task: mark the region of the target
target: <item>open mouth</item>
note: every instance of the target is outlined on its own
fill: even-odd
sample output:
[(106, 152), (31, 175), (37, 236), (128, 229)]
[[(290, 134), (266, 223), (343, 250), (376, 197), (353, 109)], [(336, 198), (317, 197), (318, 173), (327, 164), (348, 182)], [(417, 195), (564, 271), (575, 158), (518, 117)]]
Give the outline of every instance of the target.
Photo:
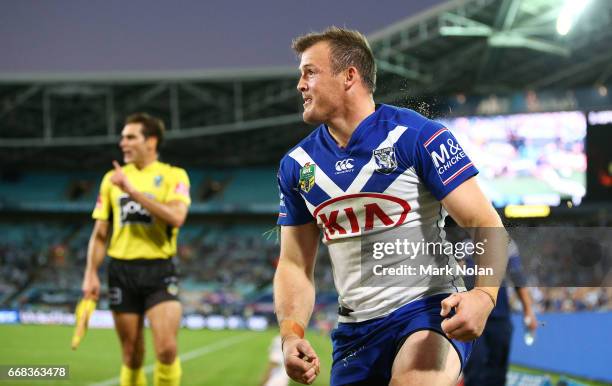
[(312, 102), (312, 98), (304, 98), (304, 105), (303, 103), (304, 107), (305, 107), (311, 104)]

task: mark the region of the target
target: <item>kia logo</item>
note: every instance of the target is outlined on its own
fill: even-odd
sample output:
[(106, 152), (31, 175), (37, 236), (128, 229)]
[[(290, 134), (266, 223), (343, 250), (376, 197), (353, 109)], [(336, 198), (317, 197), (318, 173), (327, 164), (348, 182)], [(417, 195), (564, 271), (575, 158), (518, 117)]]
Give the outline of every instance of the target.
[(350, 159), (341, 160), (336, 162), (335, 167), (336, 171), (344, 171), (352, 169), (355, 166), (350, 162), (354, 162), (354, 159), (348, 158)]
[(335, 239), (360, 235), (373, 230), (374, 227), (383, 228), (397, 227), (403, 225), (411, 208), (408, 202), (401, 198), (381, 193), (357, 193), (336, 197), (326, 201), (316, 207), (313, 215), (317, 220), (318, 224), (323, 228), (325, 238), (329, 241)]

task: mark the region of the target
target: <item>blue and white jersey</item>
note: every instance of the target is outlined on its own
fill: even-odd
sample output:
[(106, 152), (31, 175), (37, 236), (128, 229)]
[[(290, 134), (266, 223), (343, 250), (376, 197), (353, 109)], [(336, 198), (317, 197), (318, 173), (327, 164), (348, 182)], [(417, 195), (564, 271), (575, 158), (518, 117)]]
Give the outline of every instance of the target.
[[(340, 322), (357, 322), (383, 316), (409, 302), (426, 296), (464, 290), (461, 279), (454, 276), (437, 277), (435, 281), (425, 278), (414, 278), (415, 282), (389, 286), (366, 287), (361, 285), (363, 279), (361, 271), (361, 244), (364, 238), (374, 233), (396, 237), (398, 229), (411, 241), (441, 241), (446, 213), (439, 202), (451, 191), (478, 172), (455, 138), (447, 128), (411, 110), (387, 105), (377, 105), (376, 111), (361, 122), (354, 132), (345, 148), (339, 147), (325, 125), (321, 125), (285, 155), (281, 161), (278, 177), (281, 198), (278, 225), (301, 225), (315, 220), (323, 234), (323, 241), (329, 248), (340, 305), (353, 311), (347, 316), (340, 316)], [(441, 266), (456, 263), (446, 255), (419, 256), (422, 261)]]

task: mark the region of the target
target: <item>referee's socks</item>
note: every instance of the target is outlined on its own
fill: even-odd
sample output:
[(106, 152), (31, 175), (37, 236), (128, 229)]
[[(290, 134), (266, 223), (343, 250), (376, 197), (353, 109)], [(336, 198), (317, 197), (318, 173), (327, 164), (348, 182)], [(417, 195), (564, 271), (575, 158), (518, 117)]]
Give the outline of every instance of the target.
[(121, 368), (120, 375), (120, 386), (147, 386), (147, 381), (145, 375), (144, 369), (142, 367), (135, 369), (130, 368), (124, 364)]
[(155, 364), (154, 375), (154, 386), (179, 386), (182, 373), (180, 359), (177, 357), (173, 363), (168, 365), (164, 364), (157, 360)]

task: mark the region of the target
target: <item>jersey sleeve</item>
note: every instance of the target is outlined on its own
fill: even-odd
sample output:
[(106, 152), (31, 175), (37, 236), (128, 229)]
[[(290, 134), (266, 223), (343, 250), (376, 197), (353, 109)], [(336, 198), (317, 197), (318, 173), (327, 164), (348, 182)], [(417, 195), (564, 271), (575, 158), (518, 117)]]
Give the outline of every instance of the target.
[(173, 167), (171, 170), (171, 174), (169, 192), (166, 198), (166, 202), (168, 202), (177, 200), (183, 202), (188, 206), (191, 204), (190, 191), (190, 181), (188, 175), (184, 169), (180, 168)]
[(296, 168), (291, 165), (292, 160), (283, 159), (277, 176), (280, 196), (279, 212), (277, 225), (302, 225), (314, 221), (314, 219), (306, 206), (303, 198), (300, 194), (298, 188), (298, 180)]
[(111, 203), (110, 192), (112, 185), (110, 181), (110, 177), (112, 172), (107, 172), (103, 178), (101, 183), (94, 210), (92, 214), (92, 218), (96, 220), (101, 220), (108, 221), (111, 216)]
[(434, 121), (428, 121), (418, 133), (414, 146), (413, 157), (415, 169), (419, 177), (437, 200), (441, 200), (459, 185), (474, 175), (478, 174), (478, 171), (457, 140), (451, 132), (441, 124)]

